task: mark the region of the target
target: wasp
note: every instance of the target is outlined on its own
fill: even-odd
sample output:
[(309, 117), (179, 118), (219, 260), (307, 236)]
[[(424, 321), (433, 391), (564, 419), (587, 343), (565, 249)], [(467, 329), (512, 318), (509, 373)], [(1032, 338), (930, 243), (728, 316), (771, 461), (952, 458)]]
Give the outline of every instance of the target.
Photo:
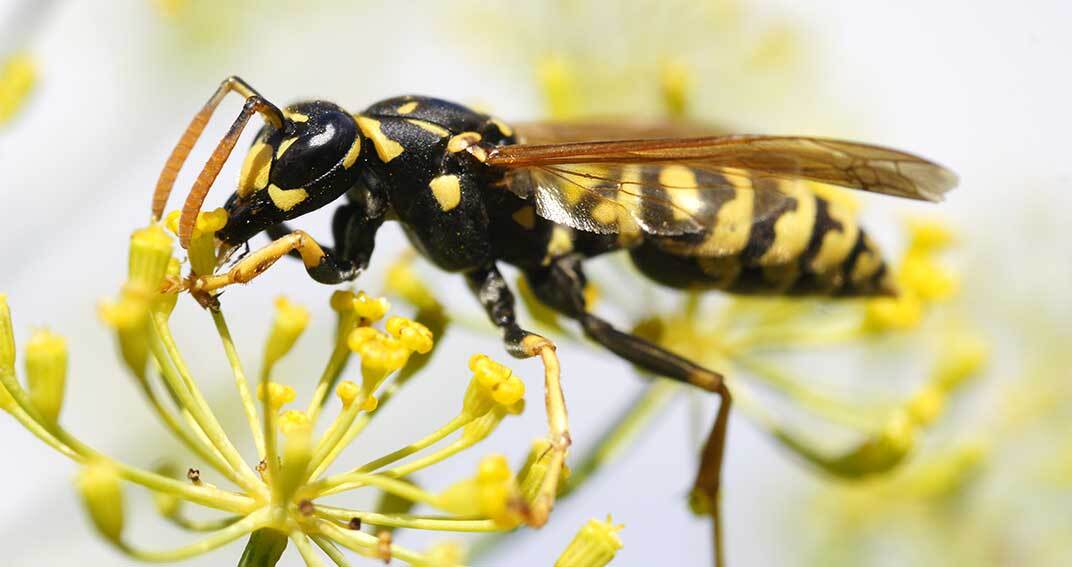
[[(591, 311), (585, 300), (585, 260), (623, 250), (642, 275), (670, 288), (770, 295), (857, 297), (897, 293), (878, 247), (845, 209), (811, 189), (812, 182), (913, 199), (937, 201), (958, 182), (954, 174), (937, 164), (905, 152), (857, 142), (800, 136), (712, 135), (702, 127), (684, 124), (533, 123), (515, 125), (448, 101), (422, 96), (402, 96), (381, 101), (356, 114), (321, 99), (278, 108), (237, 77), (227, 78), (191, 122), (162, 171), (153, 200), (153, 217), (159, 220), (179, 170), (219, 103), (232, 91), (246, 97), (245, 105), (206, 163), (186, 199), (179, 224), (180, 242), (188, 246), (195, 220), (209, 190), (248, 121), (258, 113), (265, 121), (244, 160), (236, 191), (226, 200), (227, 224), (217, 233), (220, 261), (263, 231), (274, 242), (244, 258), (224, 273), (199, 276), (189, 288), (203, 295), (253, 278), (285, 254), (299, 257), (313, 280), (330, 285), (355, 280), (370, 264), (378, 228), (387, 220), (399, 221), (413, 246), (437, 268), (463, 276), (492, 323), (501, 330), (507, 351), (521, 358), (547, 354), (554, 343), (522, 328), (515, 312), (515, 298), (498, 265), (507, 264), (519, 269), (541, 303), (578, 322), (587, 337), (643, 370), (717, 394), (722, 399), (695, 478), (693, 497), (715, 517), (716, 558), (720, 555), (717, 501), (731, 395), (721, 375), (660, 346), (621, 330)], [(286, 222), (335, 202), (332, 247), (322, 245), (305, 232), (291, 229)], [(562, 460), (569, 442), (563, 407), (551, 424), (556, 455)]]

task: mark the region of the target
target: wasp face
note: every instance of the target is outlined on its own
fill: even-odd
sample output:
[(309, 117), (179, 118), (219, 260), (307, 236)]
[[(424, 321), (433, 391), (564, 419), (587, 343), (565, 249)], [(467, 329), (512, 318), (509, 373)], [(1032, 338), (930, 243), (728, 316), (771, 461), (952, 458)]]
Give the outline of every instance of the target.
[(228, 223), (217, 235), (225, 245), (238, 245), (271, 226), (319, 208), (338, 198), (355, 184), (363, 139), (352, 116), (336, 105), (321, 100), (293, 105), (285, 110), (286, 121), (281, 129), (266, 125), (258, 135), (243, 164), (237, 191), (224, 204), (229, 216)]

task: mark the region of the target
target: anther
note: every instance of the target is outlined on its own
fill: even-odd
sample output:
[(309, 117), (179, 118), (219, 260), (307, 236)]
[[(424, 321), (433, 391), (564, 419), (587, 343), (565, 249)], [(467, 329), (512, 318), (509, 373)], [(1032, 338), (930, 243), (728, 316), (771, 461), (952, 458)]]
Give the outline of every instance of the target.
[(315, 507), (313, 503), (308, 499), (300, 500), (298, 507), (299, 511), (302, 515), (307, 517), (313, 515), (315, 511)]
[(201, 474), (199, 469), (193, 468), (189, 468), (187, 472), (187, 477), (193, 484), (197, 485), (201, 485)]
[(362, 520), (357, 517), (352, 517), (348, 523), (347, 527), (352, 530), (361, 530), (362, 526)]

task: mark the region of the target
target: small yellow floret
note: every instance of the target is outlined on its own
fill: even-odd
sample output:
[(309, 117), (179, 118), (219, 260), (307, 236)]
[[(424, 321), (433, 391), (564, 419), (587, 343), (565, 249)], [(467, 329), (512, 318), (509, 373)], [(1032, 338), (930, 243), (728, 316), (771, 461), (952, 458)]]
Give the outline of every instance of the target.
[(380, 297), (373, 297), (361, 291), (354, 297), (353, 304), (356, 314), (363, 319), (373, 323), (383, 318), (390, 308), (390, 304), (387, 299)]
[(219, 208), (211, 211), (199, 213), (195, 225), (195, 235), (199, 232), (202, 234), (212, 234), (224, 228), (228, 220), (228, 213), (224, 208)]
[(347, 380), (340, 382), (336, 388), (336, 393), (342, 403), (344, 408), (349, 407), (360, 394), (360, 388), (352, 381)]
[(76, 485), (82, 497), (83, 501), (96, 528), (109, 542), (118, 543), (124, 526), (124, 501), (120, 478), (111, 464), (99, 461), (92, 461), (83, 467), (76, 479)]
[(912, 293), (905, 291), (895, 298), (881, 297), (868, 300), (866, 305), (864, 325), (869, 331), (906, 330), (913, 329), (921, 323), (923, 316), (923, 305), (919, 298)]
[(671, 61), (663, 64), (661, 71), (661, 85), (663, 104), (668, 114), (675, 118), (683, 118), (687, 113), (688, 109), (689, 95), (693, 81), (689, 67), (680, 61)]
[(279, 426), (280, 430), (284, 435), (289, 436), (308, 433), (311, 428), (311, 423), (309, 417), (305, 412), (294, 410), (290, 410), (283, 413), (279, 419)]
[(388, 319), (386, 326), (387, 331), (392, 335), (400, 340), (402, 344), (411, 350), (423, 354), (429, 353), (433, 346), (433, 333), (425, 326), (407, 318), (395, 316)]
[(257, 395), (260, 400), (267, 402), (268, 407), (278, 409), (292, 402), (296, 399), (296, 392), (292, 387), (270, 381), (267, 385), (267, 400), (265, 394), (265, 384), (258, 385)]
[(945, 249), (954, 242), (954, 234), (946, 225), (935, 220), (921, 219), (908, 220), (910, 236), (910, 249), (914, 251), (935, 252)]
[(332, 295), (330, 301), (331, 308), (337, 312), (347, 312), (353, 310), (355, 295), (353, 292), (344, 290), (337, 290)]
[(943, 392), (934, 386), (926, 386), (914, 395), (908, 403), (906, 408), (910, 417), (915, 424), (922, 426), (928, 425), (934, 421), (941, 413), (945, 404), (945, 396)]
[(363, 402), (361, 408), (364, 412), (369, 413), (375, 411), (378, 406), (378, 399), (373, 395), (369, 395)]
[(6, 294), (0, 294), (0, 372), (13, 372), (16, 358), (16, 351), (11, 313)]
[(24, 104), (37, 81), (37, 69), (33, 59), (29, 54), (19, 53), (8, 58), (0, 71), (0, 124), (7, 122), (14, 116)]
[(917, 253), (909, 253), (904, 259), (898, 271), (898, 278), (901, 285), (904, 289), (912, 291), (922, 299), (928, 301), (937, 301), (949, 298), (956, 293), (959, 287), (959, 281), (955, 273), (935, 263), (929, 254)]
[(46, 330), (41, 330), (34, 333), (25, 348), (27, 382), (30, 399), (46, 421), (53, 424), (57, 421), (64, 399), (68, 360), (67, 341), (61, 336)]
[(173, 241), (159, 225), (155, 223), (145, 228), (136, 231), (131, 235), (129, 257), (128, 282), (130, 286), (139, 288), (140, 292), (150, 294), (158, 292), (162, 284), (170, 263), (173, 246)]
[(603, 567), (613, 560), (618, 550), (622, 548), (623, 544), (618, 533), (625, 526), (614, 524), (612, 519), (609, 515), (605, 521), (592, 519), (587, 522), (576, 535), (567, 548), (555, 562), (555, 567)]
[(510, 376), (510, 378), (496, 385), (492, 390), (492, 398), (501, 405), (508, 406), (516, 403), (524, 397), (525, 389), (525, 385), (520, 379), (515, 376)]
[(935, 381), (944, 391), (949, 391), (961, 385), (965, 380), (979, 373), (986, 363), (989, 357), (989, 345), (980, 337), (964, 334), (957, 334), (947, 340), (942, 348), (942, 356), (939, 361), (935, 373)]

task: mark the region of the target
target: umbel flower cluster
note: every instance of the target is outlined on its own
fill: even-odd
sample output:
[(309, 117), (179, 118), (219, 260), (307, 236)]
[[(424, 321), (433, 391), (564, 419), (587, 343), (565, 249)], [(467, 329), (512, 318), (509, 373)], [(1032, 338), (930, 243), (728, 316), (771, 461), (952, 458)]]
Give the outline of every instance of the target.
[[(306, 407), (296, 410), (297, 391), (272, 379), (274, 366), (289, 353), (310, 322), (310, 312), (282, 297), (276, 301), (274, 320), (265, 342), (256, 387), (250, 384), (221, 309), (208, 309), (228, 360), (257, 453), (254, 459), (240, 453), (202, 392), (168, 323), (179, 297), (180, 262), (173, 256), (174, 239), (159, 222), (133, 233), (130, 244), (128, 277), (117, 298), (100, 304), (100, 317), (115, 331), (123, 364), (162, 423), (200, 460), (183, 474), (173, 465), (147, 471), (106, 456), (78, 439), (60, 423), (69, 355), (63, 337), (40, 330), (24, 345), (25, 380), (16, 378), (16, 350), (7, 298), (0, 296), (0, 406), (34, 435), (80, 465), (76, 483), (90, 518), (102, 537), (133, 558), (155, 562), (174, 562), (200, 555), (241, 538), (249, 538), (239, 565), (275, 565), (290, 544), (310, 566), (325, 565), (324, 557), (340, 566), (349, 564), (342, 547), (366, 558), (420, 565), (463, 565), (464, 550), (449, 542), (419, 552), (393, 543), (391, 535), (396, 528), (457, 532), (503, 532), (530, 523), (530, 508), (548, 474), (546, 442), (536, 443), (520, 470), (512, 469), (506, 455), (491, 454), (481, 459), (474, 474), (434, 493), (407, 480), (411, 475), (470, 448), (489, 436), (501, 421), (524, 411), (525, 384), (507, 367), (480, 353), (469, 359), (470, 385), (459, 395), (457, 415), (438, 428), (392, 452), (339, 473), (328, 474), (329, 467), (424, 365), (446, 320), (430, 302), (419, 312), (428, 315), (429, 325), (390, 314), (387, 300), (360, 292), (336, 291), (330, 304), (337, 315), (335, 345)], [(152, 491), (157, 510), (164, 519), (187, 530), (207, 533), (198, 542), (164, 551), (142, 549), (126, 539), (124, 492), (129, 483)], [(556, 564), (565, 567), (597, 567), (607, 564), (622, 545), (610, 520), (591, 522), (582, 528)], [(208, 244), (226, 216), (222, 211), (202, 214), (189, 252), (192, 269), (212, 271), (205, 259), (214, 252)], [(369, 488), (382, 494), (376, 510), (356, 510), (332, 504), (331, 496)], [(193, 519), (186, 511), (188, 503), (216, 511), (211, 520)], [(343, 378), (351, 355), (360, 358), (360, 374), (353, 380)], [(436, 511), (430, 514), (410, 513), (419, 504)], [(225, 488), (212, 484), (217, 478), (232, 487)], [(316, 428), (321, 418), (330, 419), (326, 427)]]

